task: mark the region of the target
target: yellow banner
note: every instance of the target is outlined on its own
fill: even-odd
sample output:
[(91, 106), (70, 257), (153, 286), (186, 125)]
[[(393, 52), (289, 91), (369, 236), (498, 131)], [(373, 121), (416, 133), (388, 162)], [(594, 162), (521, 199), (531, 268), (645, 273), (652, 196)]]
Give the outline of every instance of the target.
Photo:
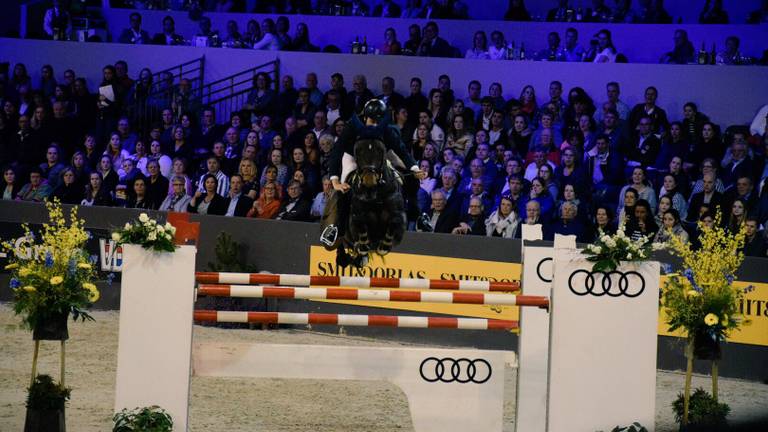
[[(377, 255), (365, 268), (358, 269), (351, 266), (342, 268), (337, 267), (335, 263), (335, 252), (329, 252), (318, 246), (312, 246), (310, 252), (310, 274), (324, 276), (352, 276), (408, 278), (455, 280), (480, 280), (503, 281), (520, 280), (521, 264), (399, 253), (392, 252), (383, 259)], [(738, 281), (734, 284), (741, 289), (753, 284), (755, 289), (747, 294), (741, 306), (741, 313), (752, 322), (728, 337), (728, 342), (768, 346), (768, 284)], [(519, 320), (519, 307), (503, 306), (393, 302), (329, 301), (335, 303), (464, 316), (495, 319)], [(668, 332), (664, 311), (660, 308), (658, 328), (658, 334), (666, 336), (681, 336), (680, 332), (674, 333)], [(661, 287), (666, 279), (662, 277)]]

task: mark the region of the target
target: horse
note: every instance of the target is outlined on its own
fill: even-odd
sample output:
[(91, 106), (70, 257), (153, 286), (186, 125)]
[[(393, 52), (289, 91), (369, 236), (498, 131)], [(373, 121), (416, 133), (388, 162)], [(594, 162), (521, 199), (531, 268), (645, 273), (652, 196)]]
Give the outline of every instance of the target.
[(365, 265), (369, 254), (374, 253), (383, 256), (390, 252), (392, 248), (401, 242), (406, 228), (406, 219), (405, 206), (399, 175), (388, 165), (386, 145), (379, 139), (360, 139), (355, 143), (354, 152), (357, 168), (349, 174), (348, 182), (350, 186), (350, 206), (348, 222), (341, 244), (337, 249), (337, 264), (344, 266), (351, 263), (358, 267)]

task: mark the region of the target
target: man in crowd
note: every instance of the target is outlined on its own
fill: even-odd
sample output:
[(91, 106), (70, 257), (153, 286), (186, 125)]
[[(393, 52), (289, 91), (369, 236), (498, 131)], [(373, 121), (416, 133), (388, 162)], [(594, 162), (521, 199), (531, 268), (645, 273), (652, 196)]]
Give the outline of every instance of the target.
[(233, 174), (230, 179), (230, 183), (229, 194), (227, 198), (227, 210), (224, 216), (230, 216), (245, 217), (248, 211), (253, 206), (253, 200), (242, 192), (242, 188), (244, 183), (242, 176), (238, 174)]
[(132, 44), (148, 44), (152, 42), (149, 33), (141, 28), (142, 20), (141, 14), (137, 12), (134, 12), (130, 14), (129, 22), (130, 20), (130, 27), (123, 30), (118, 39), (119, 43)]

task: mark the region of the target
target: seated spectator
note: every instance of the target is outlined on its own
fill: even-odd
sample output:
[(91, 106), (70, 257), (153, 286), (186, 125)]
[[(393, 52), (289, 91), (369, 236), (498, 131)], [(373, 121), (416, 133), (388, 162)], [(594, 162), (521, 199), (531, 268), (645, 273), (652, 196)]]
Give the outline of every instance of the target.
[(663, 184), (659, 192), (659, 198), (666, 196), (670, 197), (672, 203), (672, 207), (678, 212), (680, 217), (684, 220), (687, 220), (688, 208), (688, 204), (684, 196), (680, 193), (675, 175), (668, 174), (663, 177)]
[(723, 8), (723, 0), (706, 0), (704, 7), (701, 12), (699, 18), (699, 24), (728, 24), (729, 20), (728, 13)]
[(679, 29), (675, 31), (673, 40), (674, 44), (673, 50), (664, 54), (660, 60), (660, 63), (673, 64), (687, 64), (695, 62), (695, 48), (688, 38), (688, 34), (685, 30)]
[(729, 233), (734, 235), (737, 234), (745, 223), (750, 210), (746, 201), (740, 198), (735, 198), (730, 206), (728, 211), (723, 218), (723, 225)]
[(515, 207), (515, 198), (508, 196), (503, 196), (500, 201), (498, 208), (486, 219), (486, 235), (490, 237), (514, 238), (516, 234), (519, 221)]
[(547, 159), (547, 153), (543, 150), (537, 149), (529, 153), (533, 154), (532, 160), (527, 166), (525, 172), (524, 178), (529, 181), (531, 181), (539, 175), (540, 170), (542, 166), (546, 164), (550, 166), (550, 168), (554, 169), (555, 165), (552, 161)]
[(61, 0), (53, 0), (51, 8), (46, 10), (43, 22), (43, 29), (48, 38), (54, 40), (68, 40), (72, 29), (72, 24), (70, 15), (66, 7)]
[(287, 190), (287, 199), (280, 208), (275, 218), (280, 220), (303, 221), (310, 221), (311, 217), (310, 213), (311, 207), (311, 203), (308, 199), (304, 198), (304, 193), (301, 184), (297, 181), (293, 180), (289, 182)]
[(186, 178), (180, 175), (177, 175), (172, 178), (171, 183), (172, 192), (166, 196), (166, 197), (159, 207), (159, 211), (170, 211), (183, 213), (187, 212), (187, 209), (192, 197), (187, 194), (186, 189)]
[(226, 174), (220, 170), (220, 161), (214, 156), (209, 156), (206, 161), (207, 172), (202, 175), (201, 176), (198, 182), (198, 191), (202, 193), (206, 193), (205, 176), (211, 175), (215, 177), (217, 181), (217, 187), (216, 191), (219, 196), (223, 197), (227, 195), (229, 191), (229, 180)]
[(542, 220), (548, 222), (552, 217), (555, 203), (553, 198), (546, 187), (544, 181), (539, 176), (531, 180), (531, 184), (530, 191), (526, 201), (521, 200), (518, 204), (518, 208), (522, 211), (527, 207), (527, 201), (535, 201), (539, 203), (538, 211)]
[(182, 45), (184, 41), (183, 37), (175, 33), (175, 22), (171, 16), (164, 16), (162, 23), (163, 32), (155, 34), (151, 42), (156, 45)]
[(695, 222), (700, 217), (702, 206), (706, 206), (711, 212), (717, 212), (722, 206), (724, 199), (723, 194), (717, 191), (715, 185), (715, 175), (711, 172), (707, 172), (700, 181), (702, 185), (700, 192), (693, 193), (690, 199), (688, 210), (689, 222)]
[(451, 47), (445, 39), (439, 37), (439, 30), (438, 26), (434, 21), (430, 21), (424, 26), (423, 37), (415, 54), (422, 57), (453, 57), (453, 51)]
[(467, 212), (462, 216), (458, 225), (450, 232), (453, 234), (486, 236), (485, 214), (483, 200), (477, 197), (473, 197), (469, 199)]
[[(200, 181), (202, 188), (197, 190), (188, 205), (187, 211), (191, 213), (217, 215), (224, 215), (227, 210), (226, 199), (216, 191), (220, 189), (219, 181), (214, 174), (206, 173)], [(222, 181), (229, 182), (226, 178)], [(228, 190), (228, 184), (226, 189)]]
[(491, 33), (491, 40), (492, 44), (488, 48), (488, 57), (492, 60), (503, 60), (507, 58), (507, 47), (503, 32), (496, 30)]
[(541, 210), (541, 206), (539, 202), (534, 200), (530, 200), (525, 205), (525, 217), (521, 224), (519, 224), (515, 234), (515, 238), (522, 238), (522, 233), (523, 229), (520, 225), (524, 224), (527, 225), (542, 225), (542, 232), (547, 232), (549, 223), (547, 219), (542, 217)]
[(552, 223), (544, 234), (544, 238), (548, 240), (553, 240), (555, 234), (566, 235), (575, 235), (577, 242), (586, 242), (586, 229), (584, 225), (578, 217), (578, 212), (577, 207), (574, 203), (566, 202), (560, 207), (560, 213), (559, 218)]
[(140, 175), (133, 180), (132, 189), (128, 194), (128, 199), (125, 206), (126, 208), (147, 209), (154, 209), (146, 194), (146, 178), (142, 175)]
[(329, 177), (327, 175), (322, 178), (322, 191), (317, 194), (313, 200), (311, 209), (310, 213), (312, 217), (316, 220), (322, 217), (326, 204), (330, 196), (333, 192), (332, 182), (331, 182)]
[(634, 207), (634, 217), (629, 220), (626, 226), (626, 233), (633, 241), (637, 240), (641, 237), (645, 237), (650, 241), (654, 238), (659, 228), (655, 221), (652, 209), (648, 202), (643, 199), (638, 199)]
[(545, 188), (553, 200), (557, 200), (560, 195), (560, 189), (558, 184), (555, 178), (553, 170), (551, 166), (547, 164), (543, 164), (539, 169), (538, 177), (542, 180)]
[(417, 24), (413, 24), (409, 26), (409, 39), (405, 42), (403, 50), (403, 55), (409, 56), (413, 56), (417, 55), (422, 42), (421, 27)]
[(101, 178), (103, 182), (102, 186), (107, 193), (114, 194), (115, 189), (120, 179), (118, 174), (113, 168), (112, 162), (112, 158), (107, 155), (103, 155), (100, 160), (99, 164), (98, 171), (101, 175)]
[(644, 95), (645, 102), (634, 106), (629, 116), (629, 127), (632, 131), (637, 130), (639, 124), (643, 118), (648, 117), (651, 119), (651, 133), (656, 134), (661, 134), (666, 132), (669, 128), (669, 124), (666, 112), (656, 104), (658, 96), (658, 90), (652, 86), (646, 89)]
[(157, 161), (160, 170), (160, 174), (166, 178), (170, 178), (172, 173), (173, 166), (173, 162), (171, 158), (163, 153), (162, 146), (158, 140), (152, 140), (150, 144), (150, 153), (148, 156), (148, 162), (152, 160)]
[(509, 21), (531, 21), (531, 17), (525, 5), (524, 0), (510, 0), (508, 8), (504, 16), (504, 20)]
[(484, 31), (481, 30), (476, 32), (473, 37), (473, 47), (467, 50), (465, 54), (465, 58), (470, 59), (489, 59), (490, 57), (488, 51), (488, 42), (486, 34)]
[(278, 193), (278, 191), (282, 190), (281, 186), (273, 182), (268, 182), (263, 186), (258, 199), (253, 202), (252, 209), (247, 212), (247, 217), (254, 218), (273, 219), (276, 217), (281, 206), (281, 202)]
[(566, 61), (565, 53), (560, 46), (561, 39), (557, 32), (549, 32), (547, 39), (547, 47), (539, 51), (535, 54), (534, 59), (540, 61)]
[(3, 179), (0, 185), (2, 188), (2, 200), (14, 200), (18, 194), (21, 189), (22, 185), (17, 181), (16, 176), (16, 172), (13, 167), (8, 166), (3, 169)]
[(659, 200), (655, 217), (655, 221), (659, 227), (663, 225), (663, 217), (665, 213), (669, 210), (673, 208), (671, 196), (667, 195), (664, 195), (659, 198)]
[(374, 7), (373, 12), (371, 16), (377, 17), (390, 18), (400, 18), (402, 13), (402, 9), (395, 1), (391, 0), (383, 0), (382, 2)]
[(595, 209), (592, 223), (586, 235), (586, 242), (594, 242), (603, 235), (613, 235), (616, 231), (616, 225), (614, 222), (614, 217), (612, 209), (605, 205), (598, 205)]
[[(293, 43), (292, 39), (289, 34), (290, 27), (290, 23), (289, 19), (285, 16), (279, 16), (276, 21), (275, 28), (275, 36), (279, 43), (280, 49), (288, 49)], [(265, 32), (262, 27), (262, 32), (266, 33)]]
[(753, 160), (749, 155), (748, 150), (747, 143), (743, 133), (734, 134), (734, 138), (730, 148), (730, 152), (725, 156), (722, 162), (722, 180), (726, 188), (733, 186), (737, 179), (744, 177), (752, 178), (757, 168)]
[(402, 52), (402, 48), (400, 43), (397, 39), (396, 33), (394, 29), (390, 27), (385, 30), (384, 35), (384, 42), (381, 49), (381, 54), (386, 55), (400, 55)]
[[(728, 208), (737, 199), (744, 201), (745, 205), (749, 212), (757, 209), (759, 202), (758, 191), (755, 190), (751, 177), (745, 175), (738, 178), (734, 186), (727, 190), (724, 195), (725, 207)], [(748, 214), (753, 215), (753, 212)]]
[(74, 170), (68, 167), (62, 170), (60, 174), (61, 180), (58, 184), (57, 188), (53, 190), (53, 198), (57, 198), (62, 203), (75, 205), (80, 204), (83, 198), (84, 192), (82, 185), (76, 182), (76, 178)]
[(86, 206), (112, 206), (114, 202), (113, 199), (112, 192), (103, 186), (103, 178), (101, 172), (92, 172), (90, 175), (90, 180), (88, 185), (86, 185), (85, 197), (79, 205)]
[(635, 167), (632, 171), (629, 183), (620, 191), (619, 210), (624, 206), (623, 197), (626, 190), (630, 188), (634, 189), (638, 195), (638, 199), (644, 199), (650, 206), (652, 211), (655, 210), (657, 203), (657, 195), (647, 179), (646, 171), (640, 167)]
[(656, 243), (668, 243), (671, 239), (672, 236), (676, 236), (686, 245), (689, 241), (689, 236), (685, 229), (681, 226), (681, 219), (679, 213), (674, 209), (669, 209), (662, 215), (662, 224), (654, 237), (653, 242)]
[(148, 32), (141, 28), (142, 20), (141, 14), (137, 12), (134, 12), (130, 14), (129, 22), (130, 20), (130, 28), (124, 29), (118, 38), (118, 42), (126, 44), (150, 44), (152, 41)]
[[(451, 208), (448, 204), (448, 199), (446, 199), (446, 193), (441, 189), (434, 189), (431, 195), (432, 199), (431, 208), (427, 213), (429, 226), (432, 232), (441, 233), (451, 233), (452, 229), (458, 225), (460, 218), (457, 207)], [(454, 193), (453, 195), (458, 195)]]
[(611, 31), (604, 29), (599, 31), (596, 35), (597, 44), (592, 46), (585, 56), (585, 61), (597, 63), (615, 63), (617, 60), (618, 53), (612, 42)]
[(253, 44), (252, 48), (259, 50), (269, 50), (273, 51), (280, 50), (281, 48), (280, 42), (276, 34), (275, 23), (271, 18), (267, 18), (262, 21), (261, 28), (262, 38)]
[(743, 252), (745, 256), (757, 257), (764, 258), (768, 257), (767, 253), (768, 249), (768, 242), (766, 241), (765, 232), (759, 229), (760, 224), (756, 218), (752, 217), (748, 217), (745, 221), (745, 236)]
[(249, 92), (244, 109), (252, 110), (255, 115), (259, 117), (273, 113), (277, 106), (277, 95), (272, 88), (272, 81), (268, 74), (264, 72), (258, 72), (253, 80), (254, 88)]
[(109, 156), (113, 166), (121, 167), (123, 160), (130, 159), (130, 153), (126, 150), (122, 148), (122, 143), (121, 138), (119, 132), (114, 132), (110, 134), (110, 139), (107, 148), (104, 152), (104, 155)]
[(246, 46), (243, 39), (243, 35), (239, 31), (237, 22), (233, 20), (228, 20), (226, 27), (226, 33), (222, 39), (222, 46), (229, 48), (242, 48)]
[[(691, 238), (691, 249), (694, 251), (700, 250), (702, 246), (700, 239), (702, 232), (702, 228), (699, 224), (695, 224), (695, 230)], [(698, 221), (705, 229), (709, 228), (710, 229), (714, 226), (715, 218), (714, 213), (706, 211), (699, 217)]]
[(245, 217), (248, 211), (252, 208), (253, 200), (248, 196), (243, 193), (243, 178), (238, 174), (234, 174), (230, 179), (230, 187), (228, 195), (226, 198), (226, 211), (224, 215), (229, 216)]
[(48, 147), (46, 155), (46, 161), (39, 166), (43, 178), (47, 180), (49, 186), (54, 190), (57, 188), (61, 180), (62, 171), (66, 168), (64, 164), (60, 163), (59, 158), (61, 150), (57, 144), (53, 144)]
[(147, 200), (150, 208), (157, 209), (162, 204), (168, 193), (169, 187), (169, 180), (161, 174), (159, 162), (153, 158), (147, 164), (147, 171), (148, 175), (145, 179)]
[(256, 163), (250, 159), (242, 159), (239, 164), (237, 174), (241, 176), (243, 182), (242, 189), (242, 193), (253, 200), (257, 197), (261, 186), (259, 185), (258, 169)]
[(571, 62), (583, 62), (586, 55), (586, 51), (578, 42), (578, 31), (572, 27), (566, 30), (565, 37), (565, 45), (563, 51), (564, 61)]

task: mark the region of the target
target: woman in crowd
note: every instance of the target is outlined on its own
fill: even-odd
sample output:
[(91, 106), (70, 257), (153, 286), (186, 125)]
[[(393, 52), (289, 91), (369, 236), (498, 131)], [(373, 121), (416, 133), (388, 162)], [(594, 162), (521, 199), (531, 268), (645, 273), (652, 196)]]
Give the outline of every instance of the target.
[(294, 171), (293, 176), (291, 180), (297, 182), (301, 185), (303, 193), (309, 193), (308, 185), (307, 185), (305, 176), (303, 172), (299, 170), (298, 171)]
[(658, 226), (655, 221), (653, 213), (650, 205), (645, 199), (639, 199), (635, 205), (634, 212), (634, 216), (627, 225), (626, 230), (627, 236), (633, 240), (637, 240), (641, 237), (646, 237), (650, 241), (654, 238), (658, 230)]
[(708, 121), (703, 123), (701, 130), (701, 136), (698, 142), (692, 142), (691, 162), (699, 165), (703, 164), (703, 161), (710, 158), (718, 162), (722, 160), (725, 152), (725, 147), (719, 133), (719, 128), (713, 123)]
[(583, 114), (579, 116), (578, 123), (578, 132), (580, 132), (582, 136), (582, 153), (591, 150), (595, 144), (596, 134), (595, 130), (596, 130), (594, 122), (593, 117), (587, 114)]
[(148, 175), (145, 182), (146, 195), (149, 207), (149, 208), (156, 209), (160, 206), (166, 197), (169, 186), (169, 180), (160, 173), (160, 169), (159, 162), (152, 158), (147, 164)]
[(238, 167), (238, 173), (243, 179), (242, 193), (253, 200), (257, 198), (260, 187), (257, 171), (257, 167), (254, 161), (249, 159), (242, 159)]
[(677, 186), (677, 190), (687, 199), (690, 195), (690, 179), (683, 168), (683, 159), (679, 156), (673, 156), (670, 160), (667, 166), (668, 174), (673, 176), (674, 179)]
[(537, 113), (538, 107), (536, 100), (536, 95), (534, 87), (530, 85), (527, 85), (522, 89), (519, 100), (521, 104), (520, 110), (527, 118), (529, 122), (534, 119)]
[(77, 205), (83, 200), (84, 190), (78, 182), (77, 184), (75, 171), (70, 166), (61, 171), (61, 181), (54, 191), (52, 196), (59, 199), (64, 204), (68, 204)]
[(472, 146), (473, 135), (466, 129), (464, 116), (462, 115), (454, 115), (451, 126), (448, 131), (446, 138), (446, 148), (451, 148), (457, 153), (465, 156), (468, 148)]
[(418, 159), (422, 158), (425, 151), (426, 146), (429, 144), (434, 144), (428, 129), (426, 125), (421, 124), (416, 127), (416, 135), (411, 146), (414, 157)]
[(746, 220), (749, 209), (746, 201), (741, 198), (736, 198), (731, 205), (727, 218), (724, 218), (723, 222), (725, 222), (725, 227), (729, 233), (734, 234), (738, 233), (744, 224)]
[(90, 180), (87, 186), (86, 185), (85, 197), (81, 203), (82, 206), (112, 206), (114, 202), (111, 191), (108, 190), (103, 187), (103, 178), (101, 172), (92, 172), (90, 175)]
[(74, 152), (70, 160), (70, 164), (75, 174), (75, 180), (82, 193), (89, 179), (89, 175), (91, 171), (90, 167), (87, 165), (86, 160), (85, 154), (80, 150)]
[(539, 168), (538, 175), (539, 179), (542, 181), (550, 196), (554, 200), (559, 197), (559, 187), (554, 177), (554, 173), (551, 166), (545, 163)]
[(616, 225), (614, 222), (614, 217), (613, 212), (609, 206), (603, 205), (598, 205), (595, 210), (592, 226), (588, 229), (587, 239), (592, 242), (596, 241), (601, 235), (613, 235), (616, 231)]
[(284, 184), (287, 184), (287, 178), (285, 182), (279, 181), (279, 176), (278, 169), (275, 165), (269, 164), (271, 165), (267, 165), (263, 171), (260, 184), (262, 188), (268, 183), (272, 182), (277, 185), (276, 190), (276, 195), (278, 200), (282, 200), (283, 192), (285, 188)]
[(489, 59), (488, 48), (488, 41), (486, 33), (481, 30), (480, 31), (476, 31), (473, 37), (473, 47), (466, 51), (465, 58), (470, 59)]
[[(101, 158), (99, 164), (98, 171), (101, 175), (101, 186), (107, 193), (114, 194), (115, 189), (119, 181), (118, 173), (114, 170), (111, 156), (105, 154)], [(91, 176), (91, 181), (94, 179)]]
[(281, 49), (280, 42), (276, 35), (275, 22), (271, 18), (267, 18), (262, 21), (261, 28), (262, 37), (259, 41), (255, 42), (252, 46), (253, 49), (264, 50), (269, 50), (276, 51)]
[(451, 148), (444, 148), (440, 153), (440, 157), (434, 167), (435, 169), (435, 176), (439, 177), (441, 172), (444, 167), (448, 166), (452, 166), (454, 160), (457, 156), (455, 151)]
[(689, 236), (681, 224), (680, 214), (674, 209), (670, 209), (663, 215), (661, 228), (658, 231), (653, 240), (654, 243), (668, 243), (671, 239), (672, 236), (676, 236), (686, 245), (689, 241)]
[(559, 201), (557, 206), (558, 212), (564, 203), (570, 203), (577, 207), (577, 219), (587, 226), (589, 219), (589, 208), (586, 202), (580, 198), (577, 192), (577, 187), (571, 183), (567, 183), (563, 185), (562, 192), (562, 200)]
[(432, 115), (433, 122), (439, 126), (444, 130), (447, 129), (447, 115), (450, 107), (445, 106), (444, 101), (443, 94), (441, 90), (437, 88), (433, 88), (429, 93), (428, 101), (428, 108)]
[(257, 21), (252, 19), (247, 22), (246, 32), (243, 36), (243, 41), (246, 47), (252, 48), (262, 37), (261, 29)]
[(274, 219), (279, 211), (281, 204), (277, 192), (279, 185), (274, 182), (267, 182), (262, 189), (259, 197), (254, 202), (252, 208), (247, 212), (247, 217), (251, 218)]
[(543, 179), (538, 176), (531, 181), (531, 187), (529, 197), (529, 201), (537, 201), (540, 205), (540, 218), (544, 221), (549, 221), (552, 217), (554, 209), (554, 199), (550, 193)]
[(272, 81), (269, 75), (264, 72), (259, 72), (253, 79), (254, 88), (249, 92), (246, 102), (245, 109), (251, 110), (256, 116), (260, 117), (264, 115), (270, 115), (275, 111), (277, 104), (277, 94), (272, 88)]
[(83, 152), (85, 156), (88, 168), (92, 171), (97, 169), (100, 160), (103, 153), (98, 150), (95, 136), (92, 134), (86, 134), (83, 145)]
[(157, 161), (160, 168), (160, 172), (164, 177), (169, 178), (171, 177), (173, 168), (173, 162), (171, 158), (163, 153), (162, 148), (160, 141), (156, 140), (152, 140), (150, 146), (150, 152), (149, 159)]
[(148, 158), (147, 149), (145, 144), (143, 140), (140, 139), (135, 142), (135, 153), (129, 157), (135, 162), (136, 169), (137, 167), (145, 176), (148, 175), (147, 166)]
[(147, 187), (146, 178), (142, 175), (141, 175), (134, 179), (132, 193), (128, 193), (128, 199), (126, 203), (126, 208), (147, 209), (153, 209), (152, 203), (149, 200), (146, 193), (147, 191)]
[(317, 137), (314, 132), (310, 131), (305, 135), (304, 140), (304, 151), (306, 155), (306, 159), (312, 166), (319, 167), (319, 148), (318, 141)]
[(124, 159), (130, 158), (130, 154), (126, 150), (122, 149), (122, 146), (119, 132), (114, 132), (110, 134), (109, 143), (106, 150), (105, 149), (104, 155), (108, 155), (110, 158), (113, 166), (121, 167)]
[(193, 213), (211, 215), (225, 215), (227, 208), (226, 199), (217, 193), (218, 182), (216, 177), (211, 174), (206, 174), (203, 178), (203, 185), (205, 192), (196, 191), (188, 206), (188, 212)]
[[(182, 177), (185, 181), (185, 188), (186, 194), (191, 196), (194, 192), (193, 184), (190, 178), (187, 174), (187, 163), (186, 159), (177, 157), (173, 159), (172, 170), (171, 176), (176, 177)], [(171, 185), (168, 192), (169, 194), (173, 194), (174, 190)]]
[(664, 215), (668, 210), (673, 209), (672, 200), (671, 196), (667, 195), (664, 195), (659, 198), (658, 207), (655, 218), (655, 221), (659, 227), (663, 225), (663, 219)]
[(16, 172), (13, 167), (8, 166), (4, 168), (3, 173), (2, 188), (2, 200), (14, 200), (18, 194), (21, 189), (22, 185), (17, 179)]
[(384, 35), (384, 42), (381, 51), (382, 55), (400, 55), (402, 51), (402, 47), (400, 43), (397, 39), (396, 33), (394, 29), (390, 27), (385, 30)]
[(688, 204), (685, 198), (678, 189), (678, 185), (675, 176), (671, 174), (666, 174), (663, 179), (663, 184), (659, 192), (659, 197), (664, 196), (670, 196), (672, 201), (672, 207), (678, 212), (679, 216), (685, 219), (687, 218)]
[[(307, 192), (314, 194), (319, 188), (319, 180), (317, 167), (313, 165), (307, 160), (307, 156), (304, 148), (294, 148), (292, 154), (291, 167), (291, 172), (301, 171), (304, 175), (307, 185)], [(291, 178), (293, 178), (293, 174), (291, 174)]]
[[(270, 151), (270, 165), (274, 166), (276, 170), (276, 178), (274, 179), (278, 184), (283, 186), (286, 185), (290, 177), (290, 166), (286, 165), (283, 159), (283, 152), (276, 148)], [(263, 187), (265, 183), (266, 169), (262, 173), (260, 185)]]
[(173, 159), (180, 157), (184, 158), (189, 161), (194, 159), (194, 149), (192, 143), (189, 142), (185, 136), (183, 127), (180, 125), (175, 125), (172, 130), (172, 139), (168, 155)]
[(171, 183), (172, 192), (168, 195), (160, 205), (159, 210), (164, 211), (171, 211), (183, 213), (187, 212), (188, 205), (191, 200), (191, 196), (186, 193), (186, 178), (180, 175), (177, 175), (172, 178)]
[(617, 224), (621, 226), (626, 226), (634, 217), (634, 209), (639, 198), (637, 190), (631, 187), (628, 187), (623, 190), (620, 196), (621, 200), (621, 204), (619, 205), (617, 217)]
[(513, 126), (509, 131), (508, 144), (515, 153), (519, 155), (525, 155), (528, 153), (533, 132), (528, 126), (528, 121), (526, 115), (515, 115), (513, 122)]
[(615, 63), (618, 53), (612, 41), (612, 36), (610, 31), (604, 28), (597, 33), (596, 38), (598, 43), (596, 47), (594, 46), (587, 55), (587, 59), (593, 58), (593, 63)]
[(153, 81), (153, 76), (151, 70), (147, 68), (143, 68), (140, 72), (137, 80), (126, 98), (129, 105), (133, 105), (142, 106), (148, 99), (155, 88)]
[(486, 235), (490, 237), (514, 238), (520, 221), (514, 209), (514, 199), (506, 195), (501, 198), (498, 209), (493, 212), (486, 220)]
[(624, 193), (628, 188), (632, 188), (638, 193), (638, 199), (642, 199), (649, 203), (652, 209), (656, 209), (657, 200), (657, 196), (647, 179), (646, 171), (641, 167), (635, 167), (632, 171), (629, 184), (623, 187), (619, 195), (620, 199), (619, 206), (620, 209), (624, 205), (623, 200)]

